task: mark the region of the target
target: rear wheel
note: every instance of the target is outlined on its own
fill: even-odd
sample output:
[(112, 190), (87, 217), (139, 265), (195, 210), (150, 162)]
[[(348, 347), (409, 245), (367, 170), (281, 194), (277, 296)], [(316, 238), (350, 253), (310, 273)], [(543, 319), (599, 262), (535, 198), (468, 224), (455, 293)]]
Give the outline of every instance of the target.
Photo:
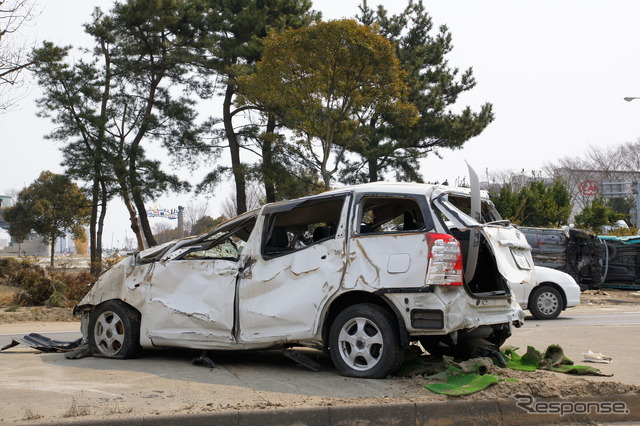
[(563, 309), (563, 300), (558, 290), (549, 286), (538, 286), (533, 292), (531, 296), (530, 311), (534, 317), (541, 320), (544, 319), (552, 319), (557, 317)]
[(404, 350), (400, 344), (397, 322), (389, 312), (374, 304), (359, 304), (348, 307), (337, 316), (331, 326), (329, 338), (330, 354), (334, 364), (342, 375), (363, 378), (383, 378), (400, 367), (404, 357)]
[(138, 313), (123, 302), (116, 300), (111, 300), (98, 305), (91, 314), (89, 324), (89, 334), (88, 338), (91, 351), (94, 356), (122, 359), (133, 358), (138, 355), (140, 348), (139, 342), (140, 330), (140, 321)]

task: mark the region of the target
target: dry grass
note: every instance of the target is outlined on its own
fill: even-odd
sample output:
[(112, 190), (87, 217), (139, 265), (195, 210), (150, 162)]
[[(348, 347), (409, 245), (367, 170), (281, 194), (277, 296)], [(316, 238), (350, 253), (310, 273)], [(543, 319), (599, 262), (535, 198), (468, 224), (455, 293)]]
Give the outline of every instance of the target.
[(11, 286), (0, 284), (0, 307), (9, 306), (14, 305), (17, 294), (20, 291), (16, 288)]
[(28, 408), (25, 412), (25, 414), (22, 419), (23, 420), (36, 420), (42, 418), (43, 418), (43, 416), (37, 413), (33, 412), (29, 409)]
[(114, 407), (111, 407), (106, 410), (106, 414), (108, 415), (115, 414), (127, 414), (133, 412), (133, 407), (126, 408), (121, 408), (118, 402), (116, 402)]
[(72, 400), (72, 404), (70, 408), (70, 409), (62, 416), (68, 418), (75, 417), (86, 416), (91, 414), (90, 410), (88, 406), (79, 406), (75, 398)]

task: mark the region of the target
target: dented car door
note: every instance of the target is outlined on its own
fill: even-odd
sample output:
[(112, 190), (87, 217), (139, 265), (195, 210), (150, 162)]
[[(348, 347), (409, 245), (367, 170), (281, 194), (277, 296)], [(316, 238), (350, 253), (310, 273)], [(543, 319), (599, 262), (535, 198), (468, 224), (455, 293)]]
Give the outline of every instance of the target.
[(159, 262), (154, 265), (149, 301), (145, 308), (146, 325), (149, 337), (155, 346), (171, 346), (179, 342), (182, 347), (187, 342), (197, 343), (196, 347), (203, 347), (204, 343), (209, 342), (216, 345), (232, 343), (233, 309), (236, 277), (238, 270), (237, 262), (205, 259), (203, 260), (172, 260), (165, 262)]
[(260, 230), (262, 237), (246, 247), (249, 257), (245, 270), (241, 274), (238, 289), (238, 341), (247, 343), (266, 342), (283, 342), (299, 339), (309, 339), (317, 333), (323, 306), (340, 287), (345, 264), (344, 251), (346, 221), (350, 196), (343, 194), (305, 201), (285, 202), (264, 209)]
[(229, 347), (233, 345), (234, 307), (236, 295), (236, 286), (242, 249), (252, 231), (256, 214), (249, 212), (242, 218), (212, 233), (182, 244), (167, 252), (162, 259), (154, 264), (150, 276), (150, 286), (148, 302), (145, 306), (143, 326), (155, 346), (170, 346), (177, 345), (185, 347), (212, 348)]
[(391, 194), (362, 194), (356, 200), (357, 209), (353, 219), (353, 229), (349, 243), (349, 266), (344, 282), (344, 287), (372, 290), (383, 288), (415, 288), (424, 286), (428, 262), (428, 248), (426, 232), (433, 227), (431, 217), (423, 217), (426, 205), (424, 197), (399, 196)]

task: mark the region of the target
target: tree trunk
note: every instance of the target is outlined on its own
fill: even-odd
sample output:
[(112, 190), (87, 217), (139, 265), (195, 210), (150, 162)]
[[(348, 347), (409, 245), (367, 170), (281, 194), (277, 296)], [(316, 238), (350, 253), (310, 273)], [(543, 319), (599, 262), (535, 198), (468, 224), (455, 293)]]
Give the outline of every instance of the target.
[(54, 260), (55, 250), (55, 246), (56, 240), (55, 236), (51, 236), (51, 246), (50, 263), (50, 267), (52, 267), (52, 269), (55, 265)]
[(133, 200), (137, 210), (143, 234), (144, 234), (148, 247), (152, 247), (158, 244), (151, 230), (150, 225), (144, 204), (144, 202), (141, 196), (139, 191), (133, 191)]
[(98, 226), (96, 236), (96, 263), (97, 261), (96, 270), (97, 274), (101, 273), (102, 267), (102, 254), (103, 252), (102, 239), (104, 227), (104, 222), (106, 215), (107, 210), (108, 194), (106, 186), (103, 180), (101, 183), (101, 195), (102, 205), (98, 222)]
[(276, 125), (276, 121), (273, 114), (269, 114), (264, 139), (263, 137), (262, 154), (262, 172), (265, 191), (266, 203), (276, 202), (275, 181), (273, 167), (273, 135)]
[[(92, 212), (92, 225), (94, 229), (92, 235), (96, 242), (92, 244), (91, 261), (91, 273), (95, 278), (101, 273), (102, 267), (102, 237), (107, 206), (108, 194), (104, 177), (102, 173), (103, 153), (103, 146), (106, 132), (107, 110), (107, 106), (110, 99), (111, 73), (111, 56), (105, 38), (101, 38), (100, 43), (105, 62), (105, 79), (104, 90), (101, 97), (100, 119), (100, 123), (94, 158), (94, 169), (95, 177), (99, 184), (99, 190), (95, 192), (94, 204), (97, 210), (98, 196), (99, 196), (101, 206), (99, 218), (94, 217)], [(96, 230), (95, 220), (98, 221)]]
[(90, 268), (90, 273), (96, 278), (100, 271), (98, 266), (97, 255), (97, 229), (96, 231), (98, 216), (99, 188), (98, 176), (94, 176), (92, 187), (92, 202), (90, 223), (89, 232)]
[(122, 172), (118, 167), (114, 167), (114, 171), (120, 187), (120, 195), (129, 214), (130, 226), (136, 238), (138, 250), (145, 250), (145, 242), (142, 236), (141, 230), (137, 216), (136, 210), (132, 204), (130, 195), (127, 186), (126, 178)]
[(369, 182), (377, 182), (378, 180), (378, 167), (377, 158), (368, 158), (367, 160), (369, 172)]
[(138, 144), (136, 139), (132, 145), (129, 161), (128, 180), (131, 190), (131, 198), (137, 210), (141, 229), (146, 241), (146, 247), (153, 247), (157, 244), (150, 227), (142, 194), (138, 181), (137, 168), (137, 150)]
[(232, 114), (231, 110), (232, 104), (232, 100), (234, 93), (233, 83), (229, 82), (226, 89), (223, 105), (223, 119), (226, 137), (229, 143), (229, 148), (231, 156), (232, 172), (233, 172), (236, 188), (237, 215), (247, 211), (246, 194), (246, 185), (244, 171), (240, 158), (240, 145), (237, 136), (233, 127)]

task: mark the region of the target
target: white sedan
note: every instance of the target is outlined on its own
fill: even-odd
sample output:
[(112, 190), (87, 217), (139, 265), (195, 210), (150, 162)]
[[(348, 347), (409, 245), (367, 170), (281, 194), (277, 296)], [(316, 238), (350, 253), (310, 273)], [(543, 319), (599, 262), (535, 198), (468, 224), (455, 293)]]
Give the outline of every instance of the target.
[(552, 319), (557, 317), (561, 311), (567, 308), (576, 306), (580, 304), (580, 288), (573, 277), (566, 273), (551, 268), (536, 266), (535, 269), (537, 286), (525, 285), (519, 286), (519, 291), (517, 291), (518, 301), (523, 309), (528, 309), (536, 319)]

